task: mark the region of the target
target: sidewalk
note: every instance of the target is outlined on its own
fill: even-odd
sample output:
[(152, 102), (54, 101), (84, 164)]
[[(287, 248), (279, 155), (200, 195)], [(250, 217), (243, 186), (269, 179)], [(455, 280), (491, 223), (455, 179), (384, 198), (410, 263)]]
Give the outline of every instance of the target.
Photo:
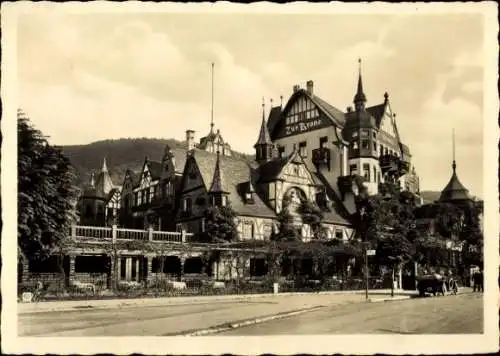
[[(272, 294), (227, 295), (211, 296), (164, 297), (156, 298), (118, 299), (92, 300), (55, 301), (32, 303), (18, 303), (18, 314), (77, 310), (88, 309), (104, 309), (134, 307), (142, 307), (168, 305), (181, 305), (198, 304), (220, 302), (253, 300), (266, 298), (279, 299), (292, 296), (318, 296), (351, 295), (360, 295), (358, 299), (362, 300), (366, 291), (360, 290), (356, 291), (337, 291), (310, 293), (280, 293), (276, 295)], [(387, 289), (382, 290), (369, 290), (369, 296), (390, 296), (391, 291)], [(418, 294), (414, 291), (394, 290), (395, 296), (410, 296)]]

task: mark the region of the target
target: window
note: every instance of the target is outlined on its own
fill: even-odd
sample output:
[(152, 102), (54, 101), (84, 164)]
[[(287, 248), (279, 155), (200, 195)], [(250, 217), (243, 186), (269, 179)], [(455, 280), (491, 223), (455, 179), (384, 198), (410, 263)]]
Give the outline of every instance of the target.
[(200, 221), (200, 226), (199, 231), (201, 232), (205, 232), (205, 218), (202, 218)]
[(339, 240), (343, 239), (343, 231), (341, 230), (336, 230), (335, 233), (335, 238), (337, 239), (341, 239)]
[(379, 145), (380, 151), (380, 152), (381, 157), (384, 153), (384, 148), (382, 144)]
[(303, 141), (299, 143), (299, 153), (301, 157), (306, 158), (307, 156), (307, 145), (306, 141)]
[(369, 137), (369, 131), (365, 130), (362, 130), (361, 132), (361, 136), (364, 137)]
[(253, 239), (254, 237), (254, 227), (252, 222), (244, 222), (243, 231), (243, 235), (245, 238), (249, 238)]
[(324, 136), (326, 137), (321, 137), (320, 140), (320, 148), (323, 148), (327, 147), (328, 139), (328, 137)]
[(377, 144), (374, 140), (373, 142), (373, 149), (376, 153), (377, 151)]
[(190, 215), (192, 210), (192, 201), (190, 197), (186, 197), (188, 198), (184, 198), (183, 203), (183, 211), (188, 215)]
[(139, 206), (142, 205), (142, 191), (138, 191), (137, 193), (138, 195), (138, 201), (137, 205)]
[(176, 232), (182, 232), (183, 229), (182, 224), (176, 224)]
[(353, 175), (357, 173), (357, 165), (355, 164), (351, 164), (350, 167), (350, 175)]
[(368, 181), (370, 181), (370, 168), (369, 164), (363, 164), (363, 174), (364, 178)]
[(362, 149), (369, 149), (369, 140), (362, 140)]
[(375, 140), (376, 138), (376, 133), (374, 132), (372, 132), (372, 136)]
[(358, 150), (358, 143), (357, 141), (353, 141), (352, 146), (353, 150)]
[(267, 223), (263, 225), (263, 232), (264, 238), (269, 238), (271, 236), (272, 232), (272, 225)]

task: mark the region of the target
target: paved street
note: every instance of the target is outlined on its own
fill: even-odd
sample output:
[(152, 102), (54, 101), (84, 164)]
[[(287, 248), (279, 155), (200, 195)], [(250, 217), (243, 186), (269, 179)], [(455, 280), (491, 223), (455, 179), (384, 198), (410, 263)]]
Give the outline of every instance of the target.
[(461, 294), (463, 295), (431, 298), (415, 299), (379, 303), (353, 304), (342, 306), (334, 306), (288, 318), (231, 330), (215, 335), (248, 335), (305, 334), (341, 334), (364, 333), (396, 333), (400, 334), (443, 333), (483, 333), (483, 303), (482, 294)]
[(100, 309), (88, 309), (26, 313), (19, 314), (18, 333), (21, 336), (162, 336), (216, 326), (224, 323), (265, 316), (306, 308), (360, 302), (364, 300), (364, 294), (321, 295), (304, 295), (276, 296), (270, 295), (244, 300), (208, 300), (204, 302), (174, 304), (167, 302), (163, 305), (148, 305)]
[(203, 302), (157, 305), (144, 305), (113, 308), (52, 311), (19, 314), (18, 331), (19, 336), (159, 336), (172, 335), (221, 325), (226, 323), (262, 317), (307, 308), (324, 306), (320, 310), (265, 323), (231, 330), (216, 335), (304, 334), (337, 333), (474, 333), (482, 331), (482, 300), (480, 295), (467, 294), (454, 296), (373, 303), (365, 303), (363, 294), (352, 294), (324, 295), (312, 294), (310, 295), (272, 296), (259, 297), (246, 300), (215, 300)]

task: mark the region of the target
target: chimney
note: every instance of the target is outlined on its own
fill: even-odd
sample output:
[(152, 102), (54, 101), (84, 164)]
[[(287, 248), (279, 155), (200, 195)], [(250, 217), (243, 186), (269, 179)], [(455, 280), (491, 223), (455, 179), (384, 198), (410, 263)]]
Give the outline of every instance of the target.
[(313, 95), (313, 82), (314, 81), (310, 80), (308, 81), (307, 81), (306, 85), (307, 89), (307, 93), (310, 95)]
[(352, 107), (350, 106), (347, 107), (347, 112), (350, 113), (352, 112)]
[(293, 88), (293, 93), (296, 93), (299, 89), (300, 91), (300, 85), (294, 85)]
[(194, 150), (195, 146), (195, 131), (191, 130), (186, 130), (186, 136), (187, 150), (190, 151)]

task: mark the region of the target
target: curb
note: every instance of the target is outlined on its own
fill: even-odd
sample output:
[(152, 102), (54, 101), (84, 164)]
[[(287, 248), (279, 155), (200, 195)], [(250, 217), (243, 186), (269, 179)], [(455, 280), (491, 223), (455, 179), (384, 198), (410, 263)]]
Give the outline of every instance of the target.
[[(287, 292), (275, 294), (264, 294), (232, 295), (212, 296), (200, 296), (187, 300), (182, 300), (182, 297), (141, 298), (126, 300), (110, 299), (110, 303), (105, 303), (103, 299), (98, 299), (86, 301), (67, 301), (75, 303), (74, 305), (61, 307), (55, 306), (49, 306), (44, 303), (59, 303), (56, 301), (33, 303), (18, 303), (18, 314), (30, 314), (48, 312), (59, 312), (68, 311), (108, 309), (116, 308), (157, 306), (162, 305), (177, 305), (198, 304), (225, 301), (236, 301), (249, 300), (259, 298), (271, 298), (297, 296), (330, 295), (345, 295), (362, 294), (366, 291), (323, 291), (319, 292)], [(372, 290), (373, 295), (382, 291)], [(400, 289), (395, 291), (396, 294), (401, 293)], [(25, 306), (26, 310), (20, 310)]]
[(162, 336), (199, 336), (213, 334), (222, 332), (251, 325), (254, 325), (267, 322), (269, 321), (282, 319), (297, 315), (303, 314), (309, 312), (319, 310), (327, 306), (315, 306), (292, 311), (279, 313), (263, 317), (253, 318), (235, 322), (227, 323), (212, 327), (198, 330), (179, 333), (168, 334)]
[(404, 300), (411, 299), (411, 296), (393, 296), (395, 297), (383, 298), (378, 298), (374, 299), (370, 298), (367, 300), (372, 303), (383, 302), (387, 302)]

